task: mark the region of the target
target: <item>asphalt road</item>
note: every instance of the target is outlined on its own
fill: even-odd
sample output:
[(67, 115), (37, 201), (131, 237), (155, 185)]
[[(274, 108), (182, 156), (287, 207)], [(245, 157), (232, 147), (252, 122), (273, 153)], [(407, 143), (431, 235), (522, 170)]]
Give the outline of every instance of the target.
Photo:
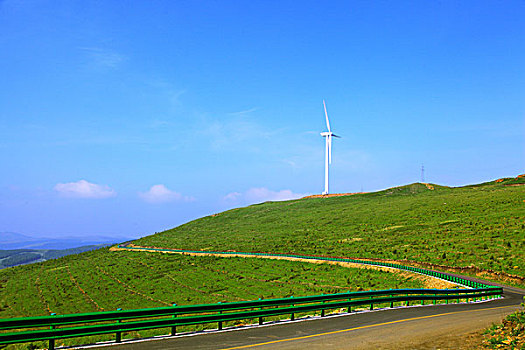
[[(434, 349), (433, 344), (439, 340), (442, 348), (453, 348), (457, 346), (446, 347), (446, 339), (483, 329), (494, 323), (500, 322), (502, 318), (518, 309), (525, 295), (525, 290), (516, 288), (504, 287), (504, 298), (492, 301), (464, 304), (432, 305), (379, 310), (367, 312), (329, 316), (322, 318), (313, 318), (291, 322), (282, 322), (261, 326), (232, 329), (171, 337), (126, 341), (120, 344), (108, 344), (112, 350), (163, 349), (253, 349), (297, 349), (306, 347), (310, 349)], [(494, 284), (478, 279), (468, 278), (490, 284)], [(101, 344), (89, 348), (102, 348)]]

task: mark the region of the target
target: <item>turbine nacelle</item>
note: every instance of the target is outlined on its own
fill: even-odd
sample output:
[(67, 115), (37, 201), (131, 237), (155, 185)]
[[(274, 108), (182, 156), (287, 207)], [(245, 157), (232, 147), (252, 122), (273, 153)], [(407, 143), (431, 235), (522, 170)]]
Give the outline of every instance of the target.
[(319, 134), (324, 137), (325, 137), (329, 136), (337, 138), (341, 138), (341, 136), (339, 136), (331, 132), (323, 132)]

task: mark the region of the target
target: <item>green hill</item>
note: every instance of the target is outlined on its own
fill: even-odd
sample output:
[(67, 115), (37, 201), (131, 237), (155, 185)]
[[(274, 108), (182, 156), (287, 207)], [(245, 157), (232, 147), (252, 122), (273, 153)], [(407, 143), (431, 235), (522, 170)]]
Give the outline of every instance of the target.
[[(135, 245), (202, 250), (228, 250), (262, 252), (274, 252), (404, 260), (406, 264), (432, 263), (446, 267), (473, 267), (460, 272), (471, 274), (484, 270), (488, 279), (501, 279), (512, 284), (522, 284), (525, 270), (523, 262), (525, 244), (525, 176), (457, 188), (426, 184), (414, 184), (372, 193), (323, 198), (312, 198), (281, 202), (269, 202), (231, 210), (199, 219), (167, 231), (133, 241)], [(341, 292), (349, 290), (381, 289), (424, 286), (421, 281), (410, 276), (384, 272), (298, 262), (241, 258), (228, 258), (111, 250), (104, 248), (28, 265), (0, 269), (0, 318), (106, 310), (139, 308), (181, 304), (190, 304)], [(104, 337), (79, 339), (74, 342), (90, 342)], [(155, 334), (161, 331), (141, 332), (140, 337)]]
[(522, 283), (525, 276), (524, 252), (525, 244), (525, 175), (515, 178), (506, 178), (477, 185), (453, 188), (431, 184), (418, 183), (371, 193), (324, 198), (312, 198), (280, 202), (268, 202), (228, 211), (193, 221), (170, 230), (142, 238), (134, 242), (138, 245), (185, 249), (287, 252), (352, 257), (403, 260), (461, 268), (470, 267), (463, 272), (473, 274), (483, 270), (487, 279), (507, 279), (510, 284)]
[[(369, 269), (352, 268), (335, 265), (294, 261), (233, 257), (196, 256), (126, 251), (112, 251), (107, 248), (96, 250), (38, 263), (0, 270), (0, 318), (57, 314), (65, 314), (122, 309), (135, 309), (164, 306), (214, 303), (219, 302), (264, 299), (280, 297), (313, 295), (375, 289), (424, 288), (426, 280), (417, 275), (401, 274)], [(86, 344), (113, 339), (115, 335), (102, 335), (62, 340), (57, 340), (57, 346)], [(147, 337), (168, 333), (167, 328), (134, 332), (129, 336), (134, 338)], [(9, 345), (6, 349), (25, 349), (46, 348), (45, 341), (28, 344)], [(178, 332), (217, 327), (213, 324), (177, 327)], [(242, 324), (242, 321), (225, 322), (225, 327)], [(275, 320), (289, 316), (272, 316), (267, 320)]]

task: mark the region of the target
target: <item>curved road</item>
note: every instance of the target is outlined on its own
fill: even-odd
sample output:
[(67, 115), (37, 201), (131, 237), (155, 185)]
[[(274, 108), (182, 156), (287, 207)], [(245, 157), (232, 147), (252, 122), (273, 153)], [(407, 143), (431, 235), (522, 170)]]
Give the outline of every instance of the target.
[[(116, 350), (163, 349), (255, 349), (259, 350), (276, 349), (280, 350), (301, 348), (318, 349), (444, 349), (459, 348), (457, 338), (486, 328), (493, 323), (499, 323), (503, 317), (519, 309), (525, 295), (525, 290), (504, 286), (504, 298), (490, 301), (471, 303), (403, 307), (348, 314), (329, 315), (323, 318), (314, 317), (288, 322), (269, 323), (262, 326), (250, 326), (214, 331), (200, 332), (186, 335), (158, 337), (150, 339), (129, 340), (119, 344), (111, 343), (92, 345), (85, 348), (99, 348), (108, 346)], [(449, 274), (471, 280), (494, 285), (495, 283), (459, 275)]]
[(142, 340), (135, 340), (118, 344), (107, 344), (114, 350), (163, 349), (266, 349), (296, 349), (304, 347), (311, 349), (404, 349), (423, 348), (434, 349), (437, 341), (441, 344), (441, 348), (456, 348), (456, 345), (448, 347), (447, 341), (454, 342), (455, 337), (481, 330), (495, 323), (500, 322), (503, 317), (517, 310), (525, 295), (525, 290), (504, 287), (504, 298), (487, 302), (460, 304), (418, 306), (379, 310), (352, 314), (345, 314), (258, 326), (197, 333), (189, 336), (164, 337)]

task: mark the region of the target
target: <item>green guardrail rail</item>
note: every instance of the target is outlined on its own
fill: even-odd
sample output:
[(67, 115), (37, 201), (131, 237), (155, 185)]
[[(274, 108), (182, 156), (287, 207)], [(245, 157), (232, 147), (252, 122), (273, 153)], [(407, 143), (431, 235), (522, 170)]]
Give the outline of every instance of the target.
[(0, 344), (9, 344), (38, 341), (49, 341), (49, 349), (55, 349), (55, 340), (59, 339), (115, 333), (116, 342), (121, 342), (123, 332), (127, 332), (150, 329), (171, 327), (171, 335), (175, 335), (177, 326), (213, 323), (218, 323), (218, 329), (222, 329), (223, 322), (247, 319), (258, 319), (259, 324), (263, 323), (265, 317), (287, 315), (293, 320), (296, 313), (303, 313), (321, 310), (321, 316), (325, 316), (325, 311), (345, 309), (350, 313), (353, 307), (365, 306), (371, 310), (377, 304), (386, 304), (393, 308), (395, 302), (407, 305), (418, 302), (423, 304), (427, 301), (447, 303), (452, 302), (484, 300), (501, 297), (504, 289), (444, 274), (440, 272), (396, 264), (343, 258), (321, 257), (286, 254), (176, 250), (153, 248), (120, 247), (126, 249), (205, 254), (236, 254), (260, 256), (277, 256), (330, 261), (350, 262), (401, 269), (439, 278), (468, 287), (468, 289), (396, 289), (328, 294), (308, 296), (196, 305), (188, 305), (130, 310), (121, 310), (74, 314), (0, 319)]

